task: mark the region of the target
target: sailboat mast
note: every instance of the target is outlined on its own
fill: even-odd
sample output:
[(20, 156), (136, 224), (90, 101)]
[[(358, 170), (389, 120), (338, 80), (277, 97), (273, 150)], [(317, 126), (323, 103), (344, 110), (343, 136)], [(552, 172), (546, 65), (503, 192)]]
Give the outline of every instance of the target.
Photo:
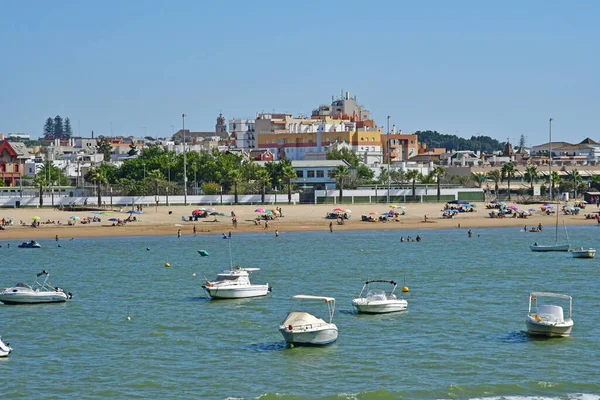
[(231, 238), (228, 238), (227, 241), (228, 241), (229, 249), (230, 266), (230, 270), (233, 270), (232, 256), (231, 249)]

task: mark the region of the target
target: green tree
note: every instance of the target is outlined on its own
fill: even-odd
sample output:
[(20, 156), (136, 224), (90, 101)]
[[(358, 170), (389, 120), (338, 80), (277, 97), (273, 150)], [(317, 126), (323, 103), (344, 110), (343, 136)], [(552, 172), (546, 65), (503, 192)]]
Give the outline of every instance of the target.
[(33, 180), (34, 185), (39, 189), (39, 206), (42, 207), (43, 205), (43, 192), (44, 188), (48, 185), (48, 181), (46, 175), (41, 172), (43, 171), (39, 171), (36, 175)]
[(53, 125), (53, 134), (54, 138), (62, 138), (63, 136), (63, 122), (62, 118), (58, 115), (54, 118)]
[(374, 172), (370, 168), (363, 164), (360, 164), (355, 167), (356, 169), (356, 174), (358, 179), (363, 182), (371, 182), (374, 178)]
[(54, 132), (54, 123), (53, 119), (49, 117), (46, 121), (44, 126), (44, 130), (43, 137), (46, 139), (48, 139), (53, 136)]
[(413, 201), (416, 201), (416, 181), (422, 178), (422, 174), (417, 170), (412, 169), (407, 171), (406, 176), (407, 180), (411, 182), (412, 182), (412, 197)]
[(238, 202), (238, 185), (242, 179), (242, 175), (238, 169), (233, 169), (229, 171), (228, 178), (234, 188), (234, 202), (237, 206)]
[(92, 168), (87, 172), (85, 176), (85, 180), (96, 185), (97, 193), (98, 206), (100, 207), (102, 204), (102, 197), (101, 193), (102, 189), (102, 185), (106, 184), (107, 180), (101, 169), (97, 168)]
[(149, 171), (147, 175), (147, 179), (154, 187), (154, 192), (155, 196), (159, 196), (159, 191), (160, 189), (166, 182), (162, 173), (159, 169), (152, 169), (154, 170)]
[(592, 187), (596, 190), (600, 190), (600, 175), (592, 175), (590, 179), (591, 187)]
[(68, 139), (69, 138), (72, 136), (72, 129), (70, 121), (71, 120), (67, 117), (64, 121), (63, 133), (62, 133), (64, 138)]
[(552, 192), (552, 199), (553, 201), (556, 195), (556, 186), (560, 187), (562, 180), (561, 176), (556, 171), (552, 171), (550, 177), (546, 177), (546, 183), (548, 183), (551, 188)]
[(501, 171), (499, 170), (492, 170), (487, 173), (487, 178), (493, 181), (494, 182), (495, 194), (497, 200), (499, 197), (499, 183), (501, 182), (502, 176)]
[(129, 145), (129, 147), (128, 156), (132, 157), (138, 154), (138, 151), (135, 145), (133, 143)]
[(333, 169), (331, 173), (331, 177), (334, 178), (339, 189), (340, 204), (344, 203), (343, 202), (343, 191), (345, 180), (350, 176), (350, 172), (349, 168), (344, 165), (338, 165)]
[(468, 186), (470, 181), (471, 181), (471, 177), (470, 176), (462, 175), (452, 175), (450, 179), (453, 182), (459, 185), (464, 187)]
[(529, 165), (526, 169), (524, 176), (524, 179), (530, 183), (531, 196), (532, 195), (533, 197), (534, 191), (534, 183), (537, 183), (539, 179), (539, 173), (536, 166), (534, 165)]
[(405, 170), (399, 169), (395, 169), (391, 171), (390, 172), (390, 177), (391, 181), (397, 184), (400, 183), (400, 184), (406, 182), (407, 179)]
[(282, 178), (287, 182), (288, 190), (288, 204), (291, 204), (291, 192), (292, 184), (291, 180), (297, 178), (297, 174), (296, 170), (292, 166), (291, 161), (286, 159), (281, 161)]
[(326, 160), (343, 160), (347, 162), (351, 166), (355, 168), (362, 163), (361, 157), (355, 152), (345, 147), (340, 148), (332, 150), (326, 154)]
[(501, 169), (501, 180), (507, 179), (508, 193), (508, 199), (510, 202), (511, 198), (511, 191), (510, 187), (511, 181), (514, 177), (517, 170), (514, 164), (510, 162), (504, 164)]
[(446, 174), (446, 170), (444, 167), (440, 166), (435, 166), (432, 171), (433, 176), (437, 177), (436, 178), (437, 186), (437, 201), (439, 202), (441, 198), (441, 180)]
[(107, 162), (111, 160), (112, 146), (107, 138), (103, 137), (102, 136), (98, 142), (97, 149), (98, 153), (103, 154), (103, 162)]
[(486, 178), (486, 174), (484, 173), (478, 173), (472, 172), (470, 178), (477, 184), (479, 188), (482, 188), (483, 184), (484, 183)]
[(267, 169), (263, 167), (260, 167), (255, 173), (255, 179), (259, 182), (261, 190), (261, 203), (265, 204), (265, 191), (266, 183), (270, 181), (270, 175)]
[(573, 186), (574, 193), (574, 197), (576, 200), (578, 193), (578, 189), (579, 185), (583, 182), (583, 178), (582, 177), (577, 169), (573, 169), (569, 175), (569, 181)]

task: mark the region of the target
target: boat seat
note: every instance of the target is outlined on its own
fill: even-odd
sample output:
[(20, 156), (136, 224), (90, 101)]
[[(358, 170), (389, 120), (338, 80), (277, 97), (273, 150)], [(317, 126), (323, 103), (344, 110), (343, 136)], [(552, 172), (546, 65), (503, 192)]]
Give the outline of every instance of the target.
[(563, 309), (560, 306), (544, 304), (538, 306), (537, 314), (541, 319), (552, 322), (560, 322), (564, 321)]

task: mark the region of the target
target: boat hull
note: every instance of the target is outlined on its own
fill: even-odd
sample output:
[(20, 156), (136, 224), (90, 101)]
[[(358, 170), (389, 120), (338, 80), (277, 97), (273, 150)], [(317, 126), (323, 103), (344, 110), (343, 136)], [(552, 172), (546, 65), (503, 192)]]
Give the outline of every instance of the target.
[(587, 250), (573, 250), (572, 253), (572, 257), (575, 258), (595, 258), (596, 253), (596, 249), (591, 249)]
[(54, 303), (66, 302), (68, 298), (67, 294), (62, 292), (50, 293), (25, 294), (21, 293), (8, 293), (4, 292), (0, 294), (0, 302), (8, 305), (27, 304)]
[(567, 244), (565, 245), (555, 245), (545, 246), (541, 245), (535, 246), (530, 246), (531, 251), (538, 252), (568, 252), (570, 248), (571, 247)]
[(376, 314), (398, 312), (406, 310), (408, 305), (406, 301), (382, 301), (368, 302), (360, 301), (364, 299), (356, 299), (351, 302), (356, 309), (360, 313)]
[(257, 297), (265, 296), (269, 293), (270, 289), (269, 285), (253, 285), (245, 287), (228, 287), (210, 286), (204, 285), (203, 288), (209, 295), (212, 299), (233, 299)]
[(559, 323), (549, 323), (539, 322), (534, 319), (530, 317), (527, 317), (526, 322), (527, 330), (528, 334), (533, 336), (552, 337), (569, 337), (573, 326), (573, 321), (566, 321)]
[(282, 334), (287, 344), (297, 346), (322, 346), (334, 343), (338, 337), (338, 331), (336, 325), (330, 324), (334, 326), (325, 328), (321, 328), (302, 330), (290, 330), (286, 327), (280, 326), (279, 330)]

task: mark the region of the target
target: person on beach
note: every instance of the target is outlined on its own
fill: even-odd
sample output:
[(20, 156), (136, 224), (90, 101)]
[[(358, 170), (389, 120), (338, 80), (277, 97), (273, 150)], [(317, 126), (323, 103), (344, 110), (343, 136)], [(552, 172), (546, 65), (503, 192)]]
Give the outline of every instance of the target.
[(329, 228), (330, 232), (333, 232), (333, 225), (331, 221), (329, 224)]
[(177, 233), (177, 237), (180, 238), (181, 236), (181, 230), (179, 229)]
[(196, 235), (197, 229), (196, 231), (196, 226), (194, 223), (193, 228), (193, 234)]
[(278, 230), (276, 230), (275, 233), (276, 239), (279, 235)]
[(470, 229), (468, 232), (468, 236), (469, 238), (472, 237), (472, 232)]
[(58, 235), (55, 235), (55, 241), (58, 241), (59, 240)]
[(268, 220), (265, 220), (265, 223), (264, 230), (268, 229)]
[(420, 235), (417, 235), (416, 237), (416, 241), (419, 242), (421, 241), (421, 239)]
[(401, 236), (400, 241), (401, 242), (405, 242), (405, 240), (404, 236)]
[(542, 225), (543, 224), (539, 223), (538, 228), (538, 229), (541, 233), (542, 229)]

